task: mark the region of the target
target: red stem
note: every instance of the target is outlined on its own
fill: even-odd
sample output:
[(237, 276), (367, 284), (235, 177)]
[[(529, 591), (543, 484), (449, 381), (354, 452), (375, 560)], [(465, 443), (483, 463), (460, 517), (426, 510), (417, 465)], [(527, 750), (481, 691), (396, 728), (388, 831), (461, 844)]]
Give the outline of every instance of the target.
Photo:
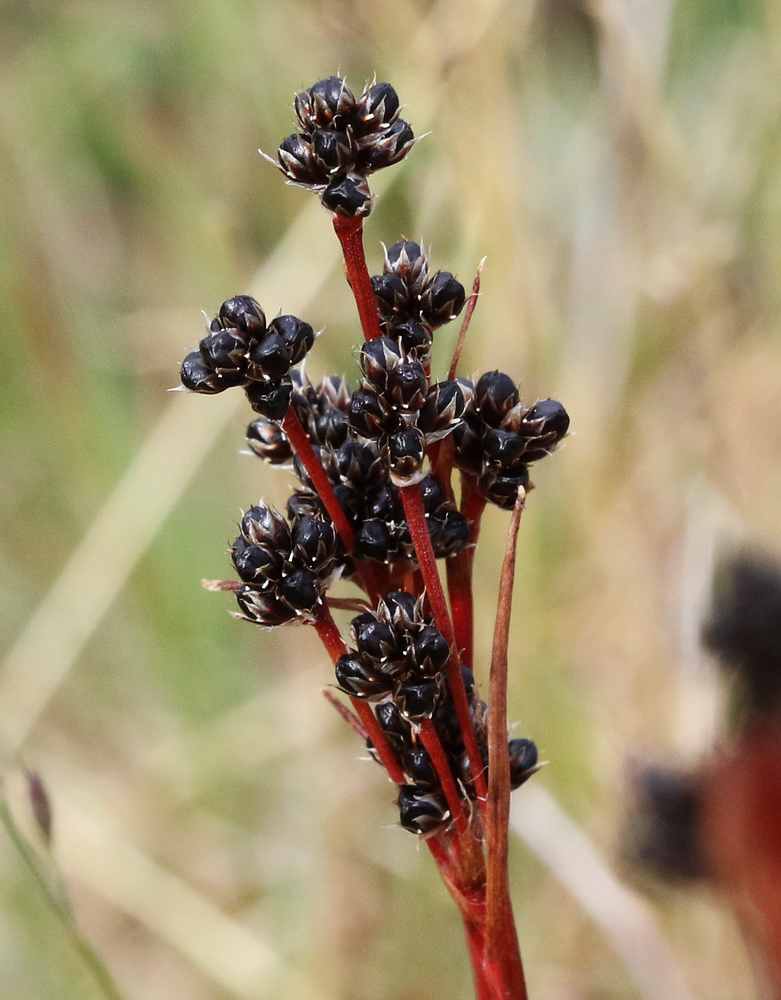
[(436, 625), (443, 634), (451, 649), (451, 655), (446, 669), (467, 753), (469, 757), (476, 793), (482, 803), (486, 796), (486, 786), (483, 766), (464, 683), (460, 668), (460, 658), (450, 614), (439, 575), (428, 529), (419, 484), (400, 487), (400, 493), (413, 544), (423, 578)]
[(474, 668), (474, 616), (472, 580), (475, 551), (480, 528), (481, 519), (486, 503), (476, 491), (473, 478), (462, 475), (462, 493), (461, 512), (470, 524), (470, 542), (468, 546), (446, 560), (446, 569), (449, 595), (452, 611), (457, 644), (462, 653), (463, 660), (470, 668)]
[(363, 219), (333, 215), (333, 226), (342, 248), (347, 278), (353, 292), (365, 340), (372, 340), (382, 336), (374, 295), (366, 263), (363, 242)]
[(439, 735), (433, 723), (429, 718), (421, 722), (420, 733), (421, 741), (431, 759), (444, 792), (450, 812), (455, 822), (459, 834), (464, 834), (468, 829), (468, 822), (463, 809), (463, 805), (457, 789), (447, 757), (441, 743)]
[(480, 290), (481, 273), (485, 262), (485, 257), (479, 263), (470, 295), (467, 300), (466, 309), (462, 323), (458, 339), (448, 374), (448, 380), (452, 381), (456, 376), (456, 371), (474, 310), (476, 306)]
[(507, 737), (507, 692), (508, 648), (518, 531), (526, 493), (520, 488), (509, 529), (501, 574), (500, 596), (495, 628), (489, 686), (488, 740), (489, 746), (489, 791), (484, 818), (487, 861), (485, 951), (485, 972), (501, 986), (501, 996), (507, 1000), (527, 1000), (525, 981), (510, 897), (508, 870), (510, 796), (510, 766)]
[(342, 540), (348, 552), (352, 553), (355, 543), (355, 535), (335, 494), (332, 486), (293, 407), (290, 405), (283, 421), (283, 428), (294, 450), (300, 459)]
[[(351, 696), (350, 700), (359, 718), (366, 730), (383, 765), (394, 783), (400, 785), (404, 783), (404, 776), (400, 766), (390, 750), (385, 735), (370, 706), (362, 699)], [(339, 631), (327, 607), (321, 604), (312, 623), (334, 664), (348, 651)]]

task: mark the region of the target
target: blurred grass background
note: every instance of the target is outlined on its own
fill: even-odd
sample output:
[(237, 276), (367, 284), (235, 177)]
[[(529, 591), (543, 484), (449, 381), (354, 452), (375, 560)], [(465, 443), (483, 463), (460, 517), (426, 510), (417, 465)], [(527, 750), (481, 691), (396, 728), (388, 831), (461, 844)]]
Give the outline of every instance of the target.
[[(773, 0), (398, 0), (393, 4), (330, 0), (102, 4), (87, 0), (0, 2), (0, 261), (3, 483), (0, 707), (5, 790), (23, 826), (22, 764), (43, 774), (55, 805), (55, 850), (82, 928), (103, 956), (125, 998), (421, 999), (471, 996), (458, 918), (426, 855), (394, 822), (392, 791), (318, 693), (330, 674), (317, 642), (302, 630), (265, 633), (229, 619), (230, 598), (201, 591), (200, 578), (230, 575), (226, 551), (239, 510), (262, 496), (283, 502), (287, 481), (240, 453), (247, 414), (241, 399), (165, 395), (209, 315), (230, 295), (252, 290), (271, 314), (283, 308), (327, 328), (308, 365), (312, 375), (354, 370), (355, 319), (329, 223), (311, 195), (289, 187), (257, 156), (292, 130), (292, 93), (339, 69), (358, 88), (374, 74), (395, 84), (417, 133), (432, 131), (403, 165), (376, 178), (377, 206), (366, 227), (371, 266), (401, 233), (431, 243), (434, 263), (470, 281), (479, 258), (489, 256), (462, 371), (502, 368), (522, 380), (525, 394), (562, 398), (573, 417), (573, 436), (538, 472), (521, 531), (510, 714), (551, 763), (519, 797), (512, 867), (521, 939), (535, 1000), (746, 999), (755, 994), (735, 924), (711, 892), (651, 888), (649, 909), (613, 885), (601, 862), (627, 879), (618, 854), (628, 760), (694, 761), (712, 742), (722, 695), (696, 640), (715, 553), (741, 539), (781, 551), (781, 341), (779, 334), (781, 183), (781, 10)], [(0, 835), (0, 998), (87, 1000), (100, 995), (5, 834)], [(490, 513), (478, 555), (479, 662), (487, 666), (506, 516)], [(584, 833), (596, 850), (591, 868), (568, 848)], [(441, 332), (438, 359), (444, 369), (456, 331)]]

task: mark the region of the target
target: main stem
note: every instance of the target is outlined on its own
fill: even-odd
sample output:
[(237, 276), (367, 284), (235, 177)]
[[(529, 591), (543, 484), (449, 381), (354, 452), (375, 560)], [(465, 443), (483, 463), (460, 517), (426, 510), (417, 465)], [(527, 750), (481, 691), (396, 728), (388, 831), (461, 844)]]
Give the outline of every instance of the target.
[(363, 243), (363, 219), (336, 215), (333, 215), (333, 226), (342, 248), (347, 278), (354, 295), (365, 340), (372, 340), (382, 336), (371, 280), (367, 268)]

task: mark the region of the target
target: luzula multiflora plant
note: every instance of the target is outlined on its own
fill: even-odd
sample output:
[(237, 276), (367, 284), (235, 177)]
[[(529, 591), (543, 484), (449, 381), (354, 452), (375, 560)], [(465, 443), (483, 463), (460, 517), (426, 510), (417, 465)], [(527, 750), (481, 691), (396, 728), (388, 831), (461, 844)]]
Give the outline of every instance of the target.
[[(257, 417), (246, 432), (250, 448), (268, 464), (293, 468), (299, 482), (283, 513), (259, 503), (246, 510), (230, 554), (241, 582), (215, 581), (213, 589), (234, 590), (242, 619), (268, 627), (300, 622), (314, 627), (333, 662), (337, 687), (347, 702), (327, 693), (396, 785), (400, 824), (424, 840), (463, 916), (479, 1000), (527, 996), (508, 888), (507, 869), (509, 795), (537, 770), (537, 749), (529, 739), (508, 739), (506, 713), (507, 645), (517, 530), (530, 482), (528, 467), (548, 455), (568, 431), (569, 419), (562, 405), (548, 398), (527, 405), (510, 376), (493, 370), (473, 381), (456, 377), (457, 360), (479, 292), (479, 272), (469, 296), (449, 271), (432, 272), (425, 250), (405, 239), (387, 249), (381, 273), (370, 278), (363, 249), (363, 221), (373, 206), (367, 176), (404, 158), (416, 141), (391, 85), (374, 82), (357, 98), (339, 76), (320, 81), (294, 98), (298, 131), (280, 144), (277, 165), (289, 182), (314, 190), (332, 217), (363, 332), (357, 386), (332, 375), (316, 386), (297, 367), (316, 342), (312, 325), (288, 314), (268, 321), (259, 303), (245, 294), (225, 301), (197, 349), (181, 363), (181, 380), (185, 388), (208, 395), (241, 385)], [(472, 565), (483, 512), (488, 503), (512, 512), (486, 701), (481, 700), (473, 662)], [(430, 361), (435, 331), (464, 312), (460, 335), (447, 380), (431, 382)], [(331, 615), (334, 606), (360, 611), (344, 638)], [(328, 596), (336, 581), (348, 580), (366, 595), (362, 600)], [(447, 597), (437, 564), (444, 562)]]

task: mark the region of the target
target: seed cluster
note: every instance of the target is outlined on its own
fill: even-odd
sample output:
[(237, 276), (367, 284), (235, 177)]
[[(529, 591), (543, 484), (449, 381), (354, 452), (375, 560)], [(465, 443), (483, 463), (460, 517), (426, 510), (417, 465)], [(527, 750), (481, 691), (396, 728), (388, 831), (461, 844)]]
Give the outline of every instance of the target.
[(209, 325), (209, 334), (200, 341), (198, 350), (191, 353), (182, 362), (180, 374), (183, 387), (199, 393), (214, 394), (236, 386), (243, 386), (249, 401), (256, 411), (271, 419), (281, 419), (287, 411), (292, 385), (290, 379), (291, 367), (302, 361), (314, 343), (315, 333), (310, 325), (292, 315), (280, 315), (267, 324), (265, 315), (259, 303), (249, 295), (239, 295), (224, 302), (217, 315)]
[(485, 500), (504, 509), (513, 509), (519, 486), (526, 488), (529, 483), (529, 465), (542, 459), (552, 452), (568, 431), (570, 419), (562, 404), (552, 399), (539, 400), (530, 407), (521, 401), (517, 384), (507, 375), (497, 370), (483, 375), (475, 384), (462, 378), (459, 383), (465, 402), (462, 418), (454, 430), (455, 462), (461, 470), (477, 477), (477, 488)]
[[(420, 737), (420, 726), (426, 720), (431, 720), (444, 750), (452, 777), (468, 801), (476, 799), (471, 769), (445, 669), (452, 651), (431, 617), (425, 615), (423, 599), (404, 592), (389, 592), (374, 609), (352, 619), (351, 628), (354, 648), (340, 658), (335, 667), (336, 682), (345, 693), (374, 703), (376, 716), (391, 751), (408, 781), (399, 789), (400, 824), (414, 833), (429, 834), (447, 825), (451, 818), (437, 771)], [(516, 738), (509, 743), (512, 787), (519, 787), (537, 768), (537, 749), (531, 741)], [(488, 706), (476, 696), (473, 672), (465, 665), (461, 667), (484, 768), (488, 765), (486, 722)]]
[(462, 310), (466, 300), (465, 288), (447, 271), (440, 271), (428, 278), (428, 258), (418, 243), (404, 240), (394, 244), (386, 252), (382, 274), (373, 276), (371, 280), (382, 332), (399, 342), (402, 349), (424, 363), (428, 362), (433, 331), (456, 317)]
[(259, 504), (250, 508), (241, 519), (240, 532), (231, 549), (231, 556), (238, 575), (244, 583), (236, 592), (243, 617), (252, 622), (269, 626), (279, 625), (311, 614), (320, 603), (327, 588), (341, 573), (345, 564), (345, 553), (331, 522), (319, 515), (307, 513), (292, 516), (289, 524), (279, 512)]
[(411, 126), (400, 116), (399, 98), (389, 83), (373, 83), (357, 99), (341, 77), (334, 76), (320, 81), (295, 96), (295, 110), (300, 130), (284, 139), (278, 150), (279, 167), (290, 182), (317, 190), (324, 206), (336, 214), (351, 217), (361, 217), (370, 214), (372, 202), (367, 177), (375, 171), (399, 162), (413, 146), (415, 139)]

